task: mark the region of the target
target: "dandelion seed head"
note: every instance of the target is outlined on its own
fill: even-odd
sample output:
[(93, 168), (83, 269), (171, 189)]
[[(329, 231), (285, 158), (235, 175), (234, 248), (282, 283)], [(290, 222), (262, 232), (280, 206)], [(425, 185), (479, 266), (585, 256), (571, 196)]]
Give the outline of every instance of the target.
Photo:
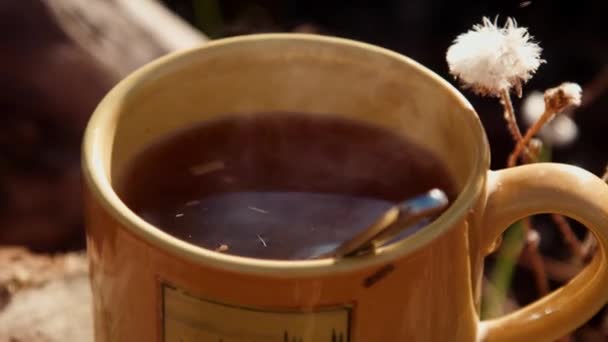
[(451, 74), (460, 80), (464, 85), (481, 95), (500, 96), (500, 92), (514, 88), (519, 92), (521, 85), (530, 79), (543, 61), (539, 56), (542, 50), (529, 34), (527, 28), (519, 27), (514, 19), (508, 18), (504, 27), (499, 27), (496, 22), (492, 22), (485, 16), (481, 24), (475, 25), (467, 32), (458, 36), (448, 50), (446, 57)]

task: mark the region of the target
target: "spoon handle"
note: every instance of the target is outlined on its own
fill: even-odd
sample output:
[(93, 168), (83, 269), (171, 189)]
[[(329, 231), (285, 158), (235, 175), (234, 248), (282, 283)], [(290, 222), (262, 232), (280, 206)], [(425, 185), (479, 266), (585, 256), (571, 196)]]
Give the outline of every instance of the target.
[(445, 193), (439, 189), (433, 189), (425, 193), (409, 199), (398, 204), (390, 208), (376, 220), (376, 222), (349, 240), (346, 241), (324, 257), (344, 258), (368, 253), (398, 237), (404, 231), (425, 219), (430, 218), (442, 212), (447, 206), (449, 202)]

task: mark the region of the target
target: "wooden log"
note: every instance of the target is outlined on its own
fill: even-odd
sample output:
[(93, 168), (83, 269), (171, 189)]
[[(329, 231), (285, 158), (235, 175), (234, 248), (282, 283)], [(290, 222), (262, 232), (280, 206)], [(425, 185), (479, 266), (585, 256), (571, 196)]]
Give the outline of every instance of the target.
[[(165, 53), (203, 43), (206, 38), (153, 0), (0, 0), (0, 75), (4, 82), (0, 97), (0, 189), (0, 244), (24, 245), (46, 251), (69, 247), (82, 246), (83, 234), (79, 171), (80, 140), (86, 121), (96, 105), (110, 87), (132, 70)], [(0, 247), (0, 342), (89, 342), (93, 340), (91, 300), (86, 258), (82, 252), (57, 255), (33, 254), (22, 248)]]
[(104, 1), (96, 0), (43, 0), (53, 14), (58, 25), (81, 47), (105, 66), (115, 77), (121, 77), (130, 72), (144, 63), (170, 51), (178, 50), (200, 44), (206, 40), (203, 34), (199, 32), (170, 12), (157, 2), (152, 0), (108, 0)]
[(13, 0), (0, 2), (0, 74), (4, 86), (0, 94), (0, 178), (0, 244), (23, 245), (43, 251), (82, 246), (83, 236), (80, 194), (79, 156), (82, 133), (89, 116), (102, 97), (116, 82), (134, 69), (165, 53), (203, 43), (207, 38), (153, 0)]

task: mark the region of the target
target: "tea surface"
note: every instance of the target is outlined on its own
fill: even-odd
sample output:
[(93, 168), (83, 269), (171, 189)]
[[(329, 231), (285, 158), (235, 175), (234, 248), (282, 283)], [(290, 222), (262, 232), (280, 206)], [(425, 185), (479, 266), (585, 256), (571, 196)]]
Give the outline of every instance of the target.
[(131, 163), (116, 185), (119, 195), (130, 208), (144, 219), (172, 235), (205, 248), (248, 257), (286, 260), (311, 258), (331, 250), (371, 224), (392, 205), (433, 188), (440, 188), (452, 198), (455, 194), (454, 186), (444, 165), (428, 150), (385, 129), (349, 120), (322, 115), (279, 113), (259, 113), (206, 122), (163, 138), (146, 148)]

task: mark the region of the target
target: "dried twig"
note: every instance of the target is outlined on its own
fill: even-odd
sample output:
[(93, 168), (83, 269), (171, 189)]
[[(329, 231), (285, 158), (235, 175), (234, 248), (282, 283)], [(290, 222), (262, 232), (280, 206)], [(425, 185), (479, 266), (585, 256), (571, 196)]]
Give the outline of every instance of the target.
[(508, 128), (514, 141), (517, 143), (523, 139), (522, 135), (520, 130), (517, 124), (515, 115), (510, 95), (508, 90), (502, 90), (500, 96), (501, 94), (501, 102), (504, 108), (504, 118), (507, 123)]
[(528, 258), (535, 277), (536, 287), (539, 295), (543, 296), (549, 293), (549, 287), (548, 280), (543, 260), (538, 248), (540, 243), (540, 237), (537, 231), (532, 228), (531, 220), (529, 217), (522, 220), (523, 222), (524, 235), (526, 242), (522, 255), (522, 257), (526, 257)]
[(564, 83), (557, 87), (549, 89), (545, 92), (545, 110), (539, 119), (535, 122), (533, 126), (529, 128), (523, 138), (518, 140), (515, 148), (509, 157), (508, 162), (508, 167), (515, 166), (520, 155), (525, 149), (531, 140), (545, 124), (553, 118), (556, 114), (569, 107), (575, 106), (579, 106), (581, 102), (581, 93), (582, 91), (579, 85), (574, 83)]
[[(529, 217), (523, 220), (524, 224), (524, 231), (526, 238), (526, 244), (521, 256), (521, 259), (527, 259), (535, 277), (536, 286), (539, 296), (546, 296), (550, 291), (549, 284), (544, 259), (538, 249), (540, 241), (540, 237), (537, 231), (533, 229)], [(571, 335), (566, 335), (555, 342), (567, 342), (571, 341)]]
[(584, 257), (583, 251), (582, 244), (578, 239), (574, 233), (569, 223), (565, 217), (557, 214), (551, 215), (553, 221), (556, 225), (561, 233), (564, 239), (564, 241), (568, 247), (572, 256), (574, 256), (578, 261), (582, 261)]
[(583, 261), (585, 264), (589, 263), (597, 248), (597, 242), (593, 234), (589, 232), (588, 232), (585, 238), (582, 243), (581, 248), (582, 249)]
[[(543, 256), (543, 262), (545, 266), (545, 270), (548, 278), (556, 282), (565, 283), (569, 281), (577, 274), (583, 269), (584, 265), (576, 261), (571, 259), (567, 261), (562, 261), (558, 260), (548, 257)], [(524, 263), (523, 265), (531, 268), (531, 266)]]

